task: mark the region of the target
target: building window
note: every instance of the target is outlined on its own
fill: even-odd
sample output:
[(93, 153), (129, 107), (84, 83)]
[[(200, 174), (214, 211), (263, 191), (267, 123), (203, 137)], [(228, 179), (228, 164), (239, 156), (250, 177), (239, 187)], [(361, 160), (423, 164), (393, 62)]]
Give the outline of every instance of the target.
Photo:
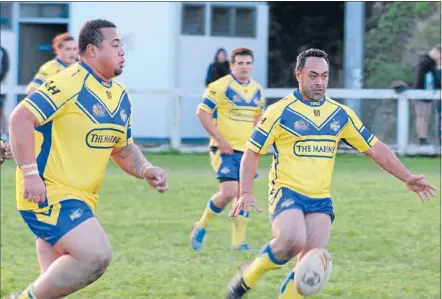
[(237, 37), (256, 37), (256, 8), (233, 7), (221, 6), (211, 6), (211, 36)]
[(20, 4), (20, 17), (23, 18), (69, 18), (69, 8), (67, 4), (52, 4), (28, 3), (26, 4)]
[(233, 36), (231, 20), (232, 12), (232, 8), (228, 7), (212, 7), (211, 12), (211, 36)]
[(5, 30), (10, 30), (12, 26), (12, 2), (0, 2), (0, 29)]
[(256, 9), (252, 8), (235, 8), (235, 36), (240, 37), (256, 37), (256, 13)]
[(184, 4), (182, 12), (182, 35), (205, 35), (205, 5), (196, 5)]

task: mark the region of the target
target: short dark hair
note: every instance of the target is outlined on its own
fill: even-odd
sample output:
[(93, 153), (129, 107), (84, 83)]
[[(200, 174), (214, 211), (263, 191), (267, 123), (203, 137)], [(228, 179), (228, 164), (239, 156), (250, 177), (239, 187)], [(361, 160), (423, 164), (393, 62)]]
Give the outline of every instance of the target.
[(306, 59), (309, 57), (313, 57), (324, 58), (327, 62), (328, 66), (329, 65), (328, 54), (324, 51), (319, 49), (315, 49), (311, 48), (313, 49), (308, 49), (300, 53), (297, 57), (296, 67), (296, 71), (303, 71), (301, 70), (305, 67)]
[(230, 57), (230, 60), (232, 64), (236, 62), (235, 61), (236, 56), (251, 56), (253, 62), (254, 57), (253, 52), (251, 49), (243, 47), (241, 47), (233, 50)]
[(101, 19), (95, 19), (97, 20), (92, 20), (85, 23), (82, 27), (80, 31), (78, 43), (79, 53), (83, 55), (86, 50), (88, 45), (91, 44), (95, 46), (99, 46), (104, 39), (103, 33), (102, 33), (101, 29), (106, 28), (116, 28), (115, 24), (109, 21)]

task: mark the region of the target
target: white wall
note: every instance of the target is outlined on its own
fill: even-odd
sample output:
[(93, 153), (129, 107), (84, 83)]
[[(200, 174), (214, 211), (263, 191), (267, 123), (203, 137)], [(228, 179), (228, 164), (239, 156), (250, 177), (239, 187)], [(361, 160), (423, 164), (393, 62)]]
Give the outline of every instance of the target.
[[(268, 5), (258, 4), (256, 23), (257, 27), (256, 38), (241, 38), (219, 37), (213, 37), (209, 35), (210, 26), (206, 25), (206, 36), (196, 36), (182, 35), (180, 38), (180, 71), (179, 84), (181, 88), (195, 90), (200, 90), (202, 96), (204, 89), (204, 85), (207, 69), (209, 64), (213, 63), (216, 50), (223, 47), (229, 53), (234, 49), (240, 47), (247, 47), (252, 49), (255, 55), (254, 66), (253, 79), (264, 87), (267, 87), (268, 20)], [(208, 136), (198, 121), (195, 117), (195, 110), (201, 99), (200, 95), (199, 97), (190, 97), (183, 100), (181, 111), (181, 135), (185, 137), (206, 137)], [(252, 8), (257, 4), (249, 3)], [(232, 6), (236, 3), (224, 3)], [(210, 9), (206, 8), (206, 16)], [(210, 22), (210, 18), (206, 18), (206, 22)], [(242, 2), (242, 6), (249, 4)]]
[(169, 97), (158, 95), (146, 95), (142, 90), (155, 89), (169, 89), (174, 87), (175, 81), (173, 76), (177, 58), (174, 52), (176, 45), (176, 38), (177, 22), (178, 4), (170, 2), (110, 2), (106, 3), (98, 2), (72, 2), (71, 7), (71, 32), (77, 36), (82, 26), (89, 19), (103, 18), (114, 22), (123, 38), (124, 47), (126, 51), (125, 68), (123, 74), (118, 78), (131, 92), (134, 110), (133, 115), (133, 125), (132, 132), (135, 137), (168, 137), (171, 123), (169, 115), (171, 108)]
[[(187, 90), (197, 90), (198, 96), (191, 99), (184, 99), (181, 108), (181, 136), (194, 138), (208, 137), (195, 117), (195, 108), (201, 99), (207, 67), (212, 62), (215, 50), (222, 46), (228, 51), (240, 46), (251, 47), (255, 53), (255, 66), (254, 79), (266, 87), (267, 83), (268, 6), (262, 3), (238, 3), (244, 6), (256, 5), (258, 9), (257, 22), (257, 38), (216, 38), (208, 36), (199, 37), (181, 36), (182, 9), (181, 2), (71, 2), (69, 31), (77, 37), (83, 24), (88, 20), (100, 18), (108, 19), (116, 24), (123, 39), (126, 55), (126, 65), (123, 74), (117, 79), (127, 87), (132, 97), (134, 109), (132, 130), (135, 137), (159, 138), (170, 138), (173, 120), (172, 115), (173, 107), (172, 96), (164, 93), (147, 93), (148, 90), (159, 89), (164, 91), (176, 88)], [(6, 81), (1, 87), (2, 93), (10, 93), (5, 108), (8, 113), (12, 110), (16, 101), (16, 95), (23, 92), (25, 86), (17, 86), (17, 47), (18, 43), (16, 31), (5, 31), (1, 31), (1, 44), (8, 49), (11, 60), (11, 68)], [(13, 22), (17, 22), (18, 14), (18, 4)], [(232, 2), (228, 5), (238, 5)]]

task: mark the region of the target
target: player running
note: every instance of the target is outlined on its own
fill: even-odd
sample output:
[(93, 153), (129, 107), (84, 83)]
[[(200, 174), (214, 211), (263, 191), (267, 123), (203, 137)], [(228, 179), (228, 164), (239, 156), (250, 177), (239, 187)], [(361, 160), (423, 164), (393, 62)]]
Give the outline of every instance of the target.
[[(245, 48), (239, 48), (232, 51), (231, 56), (231, 74), (225, 76), (210, 84), (206, 90), (203, 102), (198, 106), (197, 115), (203, 126), (211, 136), (210, 147), (211, 145), (210, 156), (212, 167), (216, 174), (219, 181), (219, 191), (211, 197), (201, 218), (194, 226), (191, 236), (191, 245), (195, 251), (201, 250), (209, 223), (234, 199), (238, 199), (239, 166), (248, 138), (261, 115), (264, 102), (263, 90), (261, 86), (251, 79), (254, 56), (252, 50)], [(251, 249), (246, 241), (246, 230), (248, 213), (243, 213), (234, 218), (232, 224), (232, 250), (246, 250)]]
[(113, 78), (122, 73), (124, 65), (124, 53), (121, 38), (114, 24), (108, 21), (99, 19), (87, 22), (82, 28), (79, 35), (80, 63), (50, 78), (35, 92), (30, 95), (15, 108), (10, 119), (12, 152), (17, 165), (17, 206), (23, 219), (37, 237), (36, 245), (41, 274), (26, 290), (9, 297), (21, 299), (51, 299), (66, 296), (86, 287), (103, 275), (111, 261), (112, 249), (107, 235), (94, 215), (99, 193), (110, 157), (122, 169), (129, 174), (146, 181), (160, 192), (164, 192), (168, 189), (166, 173), (161, 169), (152, 166), (134, 143), (131, 132), (131, 119), (132, 105), (127, 90)]

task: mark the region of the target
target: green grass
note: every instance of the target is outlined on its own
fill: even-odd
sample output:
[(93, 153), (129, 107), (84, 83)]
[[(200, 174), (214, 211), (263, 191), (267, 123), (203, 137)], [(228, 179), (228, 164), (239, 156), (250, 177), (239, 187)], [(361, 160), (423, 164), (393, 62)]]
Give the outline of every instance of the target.
[[(227, 283), (235, 273), (238, 265), (254, 258), (254, 253), (230, 252), (231, 226), (226, 211), (211, 224), (204, 250), (197, 254), (190, 248), (189, 235), (193, 222), (198, 220), (209, 198), (218, 187), (205, 155), (149, 155), (152, 161), (169, 171), (170, 191), (164, 195), (158, 194), (141, 181), (131, 178), (111, 164), (102, 190), (97, 215), (109, 235), (114, 249), (114, 260), (107, 272), (100, 280), (69, 298), (104, 298), (207, 299), (222, 299)], [(383, 299), (440, 298), (440, 195), (431, 202), (421, 202), (398, 181), (381, 170), (366, 157), (341, 156), (337, 158), (333, 190), (336, 217), (329, 246), (334, 261), (332, 277), (325, 289), (313, 298), (347, 298), (352, 299), (375, 298)], [(14, 164), (10, 161), (2, 166), (1, 193), (1, 294), (5, 295), (24, 288), (38, 276), (33, 236), (24, 224), (15, 207)], [(248, 298), (276, 299), (279, 288), (293, 263), (267, 274)], [(271, 234), (268, 213), (252, 213), (248, 234), (250, 244), (260, 247), (270, 240)], [(424, 174), (440, 190), (440, 158), (404, 158), (404, 162), (412, 171)], [(255, 193), (262, 206), (266, 208), (267, 176), (270, 160), (266, 156), (260, 163), (260, 179), (256, 180)]]

